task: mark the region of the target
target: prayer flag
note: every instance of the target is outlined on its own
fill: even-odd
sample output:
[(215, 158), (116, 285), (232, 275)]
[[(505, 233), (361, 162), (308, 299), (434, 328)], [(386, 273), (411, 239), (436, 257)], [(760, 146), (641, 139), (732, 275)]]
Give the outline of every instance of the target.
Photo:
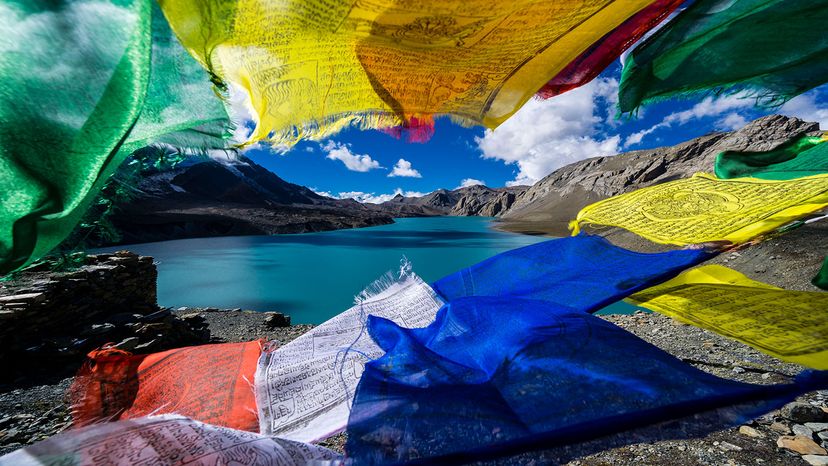
[(828, 20), (828, 9), (825, 0), (743, 0), (723, 2), (719, 0), (698, 0), (693, 2), (674, 19), (632, 51), (624, 64), (619, 91), (619, 107), (622, 112), (632, 112), (645, 103), (694, 93), (729, 94), (744, 91), (762, 105), (777, 106), (799, 94), (828, 82), (828, 38), (824, 33), (824, 25)]
[(341, 455), (322, 447), (210, 425), (175, 415), (164, 415), (92, 425), (79, 429), (66, 431), (55, 436), (0, 457), (0, 466), (31, 466), (54, 465), (78, 466), (87, 465), (202, 465), (207, 466), (230, 465), (303, 466), (310, 464), (321, 466), (341, 464)]
[(467, 296), (517, 297), (550, 301), (586, 312), (594, 312), (632, 293), (671, 278), (687, 268), (711, 258), (713, 254), (700, 249), (690, 249), (648, 254), (630, 251), (614, 245), (602, 237), (584, 234), (573, 237), (555, 239), (505, 252), (436, 281), (432, 286), (437, 293), (447, 301)]
[(206, 74), (176, 41), (152, 0), (80, 0), (76, 1), (6, 0), (0, 3), (0, 31), (8, 40), (0, 41), (0, 181), (0, 274), (16, 269), (48, 253), (69, 234), (112, 172), (133, 151), (152, 142), (165, 142), (180, 146), (203, 148), (224, 147), (227, 119), (223, 106), (210, 89)]
[(724, 179), (747, 177), (776, 180), (787, 180), (808, 176), (828, 173), (828, 140), (828, 136), (802, 136), (770, 151), (756, 152), (725, 151), (717, 155), (715, 163), (715, 173), (717, 177)]
[(824, 261), (820, 270), (816, 276), (812, 280), (813, 285), (825, 290), (828, 290), (828, 255)]
[(146, 355), (134, 355), (118, 350), (102, 350), (91, 353), (90, 358), (78, 375), (70, 390), (75, 425), (84, 425), (96, 422), (138, 418), (146, 415), (171, 413), (184, 415), (206, 423), (254, 432), (258, 431), (254, 390), (252, 385), (257, 362), (261, 353), (261, 341), (243, 343), (213, 344), (182, 348)]
[(781, 181), (746, 178), (722, 180), (707, 174), (699, 173), (690, 178), (678, 180), (640, 189), (597, 202), (582, 209), (571, 224), (574, 234), (578, 233), (581, 225), (590, 223), (624, 228), (654, 242), (681, 245), (720, 241), (742, 243), (828, 206), (828, 174)]
[(450, 115), (457, 121), (494, 128), (508, 118), (552, 78), (590, 46), (656, 0), (576, 0), (505, 2), (482, 0), (424, 0), (416, 2), (384, 0), (354, 2), (341, 0), (160, 0), (162, 9), (184, 46), (214, 75), (220, 86), (234, 84), (247, 92), (258, 123), (249, 141), (268, 140), (275, 144), (290, 144), (304, 138), (324, 138), (353, 123), (363, 128), (424, 128), (426, 134), (434, 115)]
[[(592, 45), (550, 80), (537, 92), (536, 96), (545, 99), (550, 98), (589, 83), (603, 71), (607, 66), (648, 32), (669, 16), (669, 15), (686, 0), (657, 0), (633, 16)], [(410, 118), (402, 125), (381, 130), (398, 139), (404, 137), (410, 142), (427, 142), (435, 131), (433, 117), (415, 117)]]
[[(799, 394), (828, 385), (825, 373), (805, 374), (792, 384), (764, 386), (730, 381), (702, 372), (599, 317), (548, 302), (516, 298), (473, 297), (456, 299), (442, 308), (433, 323), (424, 329), (408, 329), (372, 315), (368, 321), (368, 333), (387, 354), (367, 364), (357, 389), (349, 421), (346, 451), (356, 464), (378, 464), (412, 462), (419, 464), (470, 463), (578, 442), (654, 423), (728, 406), (731, 426), (779, 406)], [(758, 404), (742, 405), (752, 400)]]
[(651, 30), (663, 21), (685, 1), (683, 0), (657, 0), (630, 18), (621, 25), (595, 43), (568, 65), (538, 91), (537, 95), (542, 98), (547, 99), (584, 85), (591, 81), (624, 52)]
[(709, 265), (688, 271), (669, 281), (631, 296), (629, 301), (646, 308), (742, 342), (779, 359), (823, 370), (828, 369), (828, 294), (821, 292), (789, 291), (749, 279), (741, 273), (719, 265)]
[(383, 351), (370, 339), (365, 330), (366, 320), (369, 314), (383, 317), (408, 327), (423, 327), (431, 323), (443, 303), (430, 287), (411, 271), (406, 262), (397, 276), (386, 275), (367, 288), (362, 294), (358, 304), (306, 333), (281, 348), (265, 352), (259, 361), (255, 381), (261, 433), (301, 441), (316, 441), (342, 431), (346, 426), (352, 398), (365, 363), (382, 355)]

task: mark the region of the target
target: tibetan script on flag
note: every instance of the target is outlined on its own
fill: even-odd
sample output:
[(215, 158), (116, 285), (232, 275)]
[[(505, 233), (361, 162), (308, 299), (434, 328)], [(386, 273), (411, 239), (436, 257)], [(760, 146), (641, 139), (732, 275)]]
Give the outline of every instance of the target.
[(183, 45), (223, 84), (232, 83), (245, 90), (259, 121), (250, 141), (266, 139), (278, 144), (288, 144), (303, 138), (321, 138), (354, 123), (366, 128), (386, 128), (408, 123), (414, 118), (428, 121), (432, 115), (448, 114), (459, 120), (494, 128), (510, 116), (554, 76), (593, 44), (655, 0), (528, 0), (517, 2), (493, 2), (486, 0), (360, 0), (356, 1), (328, 0), (279, 1), (271, 0), (161, 0), (162, 9)]
[(581, 210), (572, 224), (575, 235), (583, 224), (609, 225), (626, 229), (654, 242), (681, 245), (718, 241), (742, 243), (828, 206), (828, 174), (783, 181), (748, 179), (721, 180), (707, 174), (697, 174), (692, 177), (637, 190), (594, 203)]

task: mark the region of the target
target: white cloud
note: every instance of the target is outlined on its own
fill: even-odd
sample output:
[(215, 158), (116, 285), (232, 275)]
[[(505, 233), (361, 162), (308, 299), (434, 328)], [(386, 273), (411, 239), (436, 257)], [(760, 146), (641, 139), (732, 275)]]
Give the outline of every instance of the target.
[(392, 199), (396, 194), (384, 194), (376, 195), (373, 193), (369, 193), (357, 191), (353, 192), (343, 192), (339, 194), (339, 199), (353, 199), (359, 202), (365, 203), (369, 203), (378, 204)]
[(335, 195), (328, 191), (322, 191), (317, 189), (317, 188), (312, 187), (308, 189), (310, 189), (315, 193), (322, 196), (332, 198), (337, 198), (339, 197)]
[(717, 98), (711, 97), (705, 98), (691, 108), (687, 110), (670, 114), (663, 121), (664, 123), (671, 124), (677, 123), (681, 125), (685, 124), (691, 121), (707, 117), (718, 116), (730, 111), (744, 109), (754, 108), (756, 103), (755, 99), (741, 94), (736, 94)]
[(495, 130), (487, 130), (482, 138), (475, 138), (484, 158), (501, 160), (508, 164), (516, 164), (519, 170), (515, 179), (506, 185), (532, 184), (557, 168), (593, 156), (612, 155), (618, 152), (620, 144), (620, 136), (602, 137), (599, 128), (609, 117), (609, 109), (613, 108), (611, 96), (617, 93), (617, 80), (599, 78), (579, 88), (547, 100), (531, 100), (509, 119)]
[(627, 147), (638, 144), (643, 140), (643, 138), (650, 134), (656, 130), (663, 127), (659, 124), (650, 128), (630, 134), (624, 142), (624, 147)]
[(246, 90), (231, 82), (229, 88), (229, 116), (235, 128), (231, 140), (233, 143), (240, 144), (246, 142), (249, 138), (256, 124), (257, 115), (252, 106), (249, 95)]
[(422, 178), (421, 173), (417, 170), (413, 168), (411, 162), (401, 158), (394, 166), (392, 172), (387, 176), (392, 177), (405, 177)]
[(736, 130), (741, 128), (747, 124), (747, 119), (741, 115), (736, 112), (731, 112), (717, 122), (717, 126), (723, 129), (731, 130)]
[(377, 169), (382, 168), (379, 163), (366, 154), (355, 154), (351, 152), (349, 145), (332, 141), (329, 141), (322, 146), (322, 150), (327, 153), (326, 158), (332, 160), (337, 160), (342, 162), (348, 170), (359, 172), (367, 172), (373, 169)]
[(621, 120), (616, 118), (616, 111), (618, 100), (618, 91), (619, 83), (617, 79), (611, 78), (599, 78), (592, 81), (595, 86), (595, 90), (593, 94), (593, 102), (597, 98), (599, 101), (604, 103), (604, 123), (613, 128), (621, 124)]
[(742, 94), (737, 94), (718, 98), (707, 97), (689, 109), (669, 114), (660, 122), (648, 128), (629, 135), (625, 140), (623, 146), (627, 148), (641, 143), (645, 137), (660, 129), (669, 128), (675, 125), (684, 125), (693, 121), (727, 114), (716, 122), (717, 130), (732, 130), (737, 129), (745, 125), (748, 121), (738, 112), (742, 110), (751, 109), (755, 107), (755, 100)]
[(341, 199), (353, 199), (363, 203), (370, 203), (377, 204), (391, 200), (398, 195), (402, 195), (406, 197), (422, 197), (428, 193), (413, 191), (404, 191), (400, 188), (397, 188), (393, 193), (387, 194), (381, 194), (369, 193), (358, 191), (344, 192), (340, 192), (338, 196), (331, 196)]
[(824, 89), (828, 90), (828, 86), (824, 86), (796, 97), (785, 104), (780, 109), (780, 113), (789, 116), (794, 116), (806, 121), (813, 122), (818, 122), (822, 130), (828, 129), (828, 106), (819, 103), (818, 100), (822, 100), (828, 96), (820, 95)]
[(456, 188), (455, 189), (463, 188), (478, 185), (485, 185), (485, 181), (476, 179), (468, 178), (462, 179), (460, 185)]

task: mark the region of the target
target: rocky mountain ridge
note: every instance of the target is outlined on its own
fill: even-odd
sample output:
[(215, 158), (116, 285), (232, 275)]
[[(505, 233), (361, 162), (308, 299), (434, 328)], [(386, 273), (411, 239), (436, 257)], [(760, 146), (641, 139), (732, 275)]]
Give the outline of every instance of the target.
[(499, 227), (506, 230), (533, 234), (568, 235), (567, 225), (583, 207), (597, 201), (623, 193), (664, 182), (691, 176), (698, 172), (712, 173), (716, 155), (725, 150), (761, 151), (770, 150), (789, 140), (805, 134), (819, 134), (819, 124), (780, 115), (771, 115), (756, 120), (736, 131), (709, 134), (674, 146), (628, 152), (612, 156), (589, 158), (563, 167), (551, 173), (520, 194), (508, 209), (500, 214)]
[(498, 188), (492, 188), (482, 185), (474, 185), (452, 190), (440, 189), (421, 197), (405, 197), (399, 194), (392, 199), (380, 204), (366, 204), (367, 208), (389, 213), (396, 217), (439, 216), (437, 215), (467, 216), (483, 216), (494, 217), (506, 211), (515, 201), (519, 195), (530, 187), (522, 186)]
[(173, 169), (144, 176), (133, 190), (137, 194), (126, 203), (121, 203), (111, 221), (122, 236), (116, 244), (124, 244), (197, 237), (241, 235), (268, 235), (284, 233), (297, 233), (370, 226), (393, 223), (392, 217), (386, 213), (366, 208), (356, 201), (333, 199), (322, 196), (303, 186), (288, 182), (243, 156), (237, 159), (219, 162), (215, 160), (199, 160), (187, 162)]

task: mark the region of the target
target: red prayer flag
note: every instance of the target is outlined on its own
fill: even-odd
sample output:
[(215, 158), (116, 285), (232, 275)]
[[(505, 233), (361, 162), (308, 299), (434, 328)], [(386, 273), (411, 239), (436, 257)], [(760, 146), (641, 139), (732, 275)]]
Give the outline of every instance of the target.
[(537, 96), (544, 99), (550, 98), (581, 86), (591, 81), (597, 76), (613, 61), (666, 18), (685, 1), (683, 0), (657, 0), (633, 16), (599, 40), (570, 63), (537, 92)]
[(125, 351), (109, 348), (93, 351), (70, 389), (75, 427), (95, 422), (131, 419), (153, 414), (179, 414), (206, 423), (254, 432), (258, 431), (255, 396), (252, 385), (258, 359), (261, 353), (261, 341), (243, 343), (214, 344), (182, 348), (146, 355), (133, 355)]

